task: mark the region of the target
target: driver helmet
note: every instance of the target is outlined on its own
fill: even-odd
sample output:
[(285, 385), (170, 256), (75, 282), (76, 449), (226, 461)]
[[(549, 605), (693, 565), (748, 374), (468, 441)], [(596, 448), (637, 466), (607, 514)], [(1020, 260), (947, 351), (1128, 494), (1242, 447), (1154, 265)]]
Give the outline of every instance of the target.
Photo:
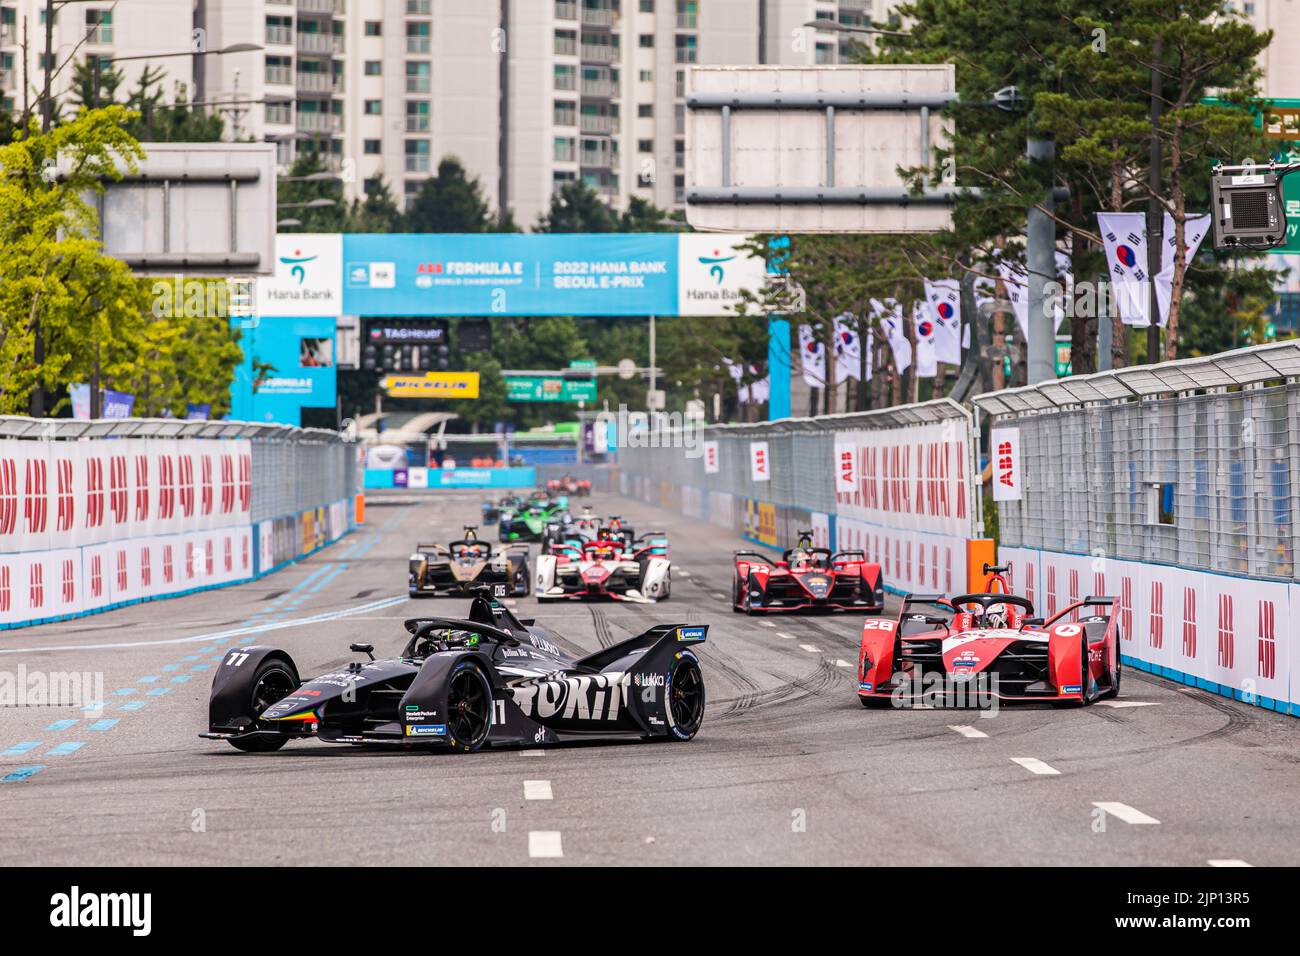
[(984, 616), (984, 626), (989, 629), (1004, 628), (1008, 626), (1008, 606), (1004, 603), (990, 604), (985, 611)]

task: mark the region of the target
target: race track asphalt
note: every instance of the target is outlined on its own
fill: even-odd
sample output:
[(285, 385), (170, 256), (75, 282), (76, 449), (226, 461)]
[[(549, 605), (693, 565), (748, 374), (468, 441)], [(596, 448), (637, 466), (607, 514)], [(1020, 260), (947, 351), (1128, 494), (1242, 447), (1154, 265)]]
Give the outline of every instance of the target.
[(629, 501), (596, 497), (596, 509), (619, 511), (641, 530), (661, 528), (670, 534), (674, 570), (672, 599), (657, 606), (517, 603), (521, 617), (536, 616), (571, 650), (589, 651), (660, 622), (711, 624), (701, 653), (709, 698), (704, 727), (689, 744), (591, 743), (457, 755), (293, 742), (277, 753), (254, 756), (197, 736), (205, 727), (208, 686), (222, 651), (247, 640), (282, 645), (307, 674), (351, 660), (350, 641), (374, 641), (380, 655), (395, 653), (406, 639), (401, 620), (430, 612), (462, 614), (466, 600), (407, 601), (405, 560), (414, 542), (451, 540), (478, 513), (479, 495), (393, 492), (369, 497), (367, 526), (301, 562), (256, 582), (37, 628), (0, 632), (0, 670), (102, 672), (106, 708), (93, 718), (70, 706), (0, 709), (0, 864), (103, 865), (539, 864), (1208, 865), (1214, 860), (1292, 866), (1300, 855), (1300, 722), (1128, 669), (1118, 705), (1061, 710), (1043, 706), (1003, 707), (992, 717), (968, 710), (863, 710), (853, 676), (861, 617), (753, 619), (730, 611), (731, 550), (746, 543), (727, 531)]

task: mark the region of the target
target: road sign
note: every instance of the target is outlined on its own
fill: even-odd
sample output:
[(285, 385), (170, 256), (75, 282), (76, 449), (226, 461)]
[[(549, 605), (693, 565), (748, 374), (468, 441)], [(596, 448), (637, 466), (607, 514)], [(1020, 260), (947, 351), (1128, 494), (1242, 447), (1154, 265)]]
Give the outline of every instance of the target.
[(578, 370), (595, 370), (597, 367), (597, 362), (592, 359), (575, 359), (570, 361), (568, 368)]
[(276, 208), (276, 148), (274, 143), (144, 143), (146, 155), (137, 172), (117, 181), (107, 181), (102, 197), (92, 197), (100, 208), (104, 252), (127, 263), (136, 274), (237, 275), (271, 275), (275, 272)]
[(617, 365), (618, 375), (621, 380), (629, 380), (635, 377), (638, 367), (635, 361), (629, 358), (624, 358), (619, 361)]
[(950, 227), (955, 186), (932, 187), (912, 196), (897, 169), (931, 165), (933, 149), (947, 144), (952, 122), (941, 111), (957, 100), (954, 67), (950, 64), (815, 67), (696, 67), (691, 70), (686, 106), (686, 181), (687, 221), (697, 229), (775, 232), (850, 232), (879, 233), (934, 232)]
[(444, 398), (471, 399), (479, 397), (479, 372), (429, 372), (424, 375), (389, 375), (384, 380), (384, 386), (388, 396), (396, 398)]
[(592, 380), (566, 379), (561, 377), (521, 376), (513, 376), (504, 378), (507, 391), (506, 397), (507, 401), (534, 402), (582, 402), (595, 401), (597, 390), (596, 382)]

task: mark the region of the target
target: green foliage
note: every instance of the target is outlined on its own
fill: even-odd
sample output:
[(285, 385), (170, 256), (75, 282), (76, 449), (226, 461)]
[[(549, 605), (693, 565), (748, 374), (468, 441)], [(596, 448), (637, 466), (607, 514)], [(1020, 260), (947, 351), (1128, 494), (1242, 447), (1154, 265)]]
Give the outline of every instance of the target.
[(469, 176), (459, 160), (447, 155), (440, 161), (436, 175), (423, 182), (407, 217), (409, 231), (437, 233), (478, 233), (494, 231), (495, 218), (482, 194), (482, 188), (478, 178)]
[[(26, 412), (31, 389), (39, 382), (52, 397), (61, 396), (72, 383), (89, 383), (98, 364), (101, 386), (137, 395), (138, 415), (183, 414), (187, 402), (210, 403), (216, 416), (227, 412), (229, 383), (242, 354), (224, 312), (190, 311), (147, 281), (136, 278), (124, 263), (105, 254), (94, 237), (98, 225), (86, 197), (102, 189), (101, 179), (119, 179), (118, 163), (128, 171), (136, 169), (144, 151), (128, 131), (134, 115), (118, 104), (99, 109), (86, 109), (42, 135), (35, 122), (13, 142), (0, 148), (0, 167), (8, 174), (0, 179), (0, 255), (0, 413)], [(35, 329), (38, 322), (44, 343), (44, 361), (38, 365), (34, 359)], [(66, 175), (59, 178), (48, 173), (57, 156)], [(46, 412), (55, 413), (65, 407), (68, 399), (59, 397)]]
[(619, 231), (619, 221), (617, 215), (603, 202), (595, 191), (584, 183), (575, 181), (564, 185), (560, 190), (552, 194), (548, 211), (540, 216), (535, 231), (551, 233), (606, 233)]

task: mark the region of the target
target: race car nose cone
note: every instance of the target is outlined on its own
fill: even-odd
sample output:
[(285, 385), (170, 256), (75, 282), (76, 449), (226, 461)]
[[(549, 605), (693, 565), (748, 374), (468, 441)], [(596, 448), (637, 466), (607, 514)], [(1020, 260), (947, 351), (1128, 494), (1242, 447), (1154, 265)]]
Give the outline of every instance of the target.
[(831, 587), (831, 581), (827, 575), (808, 575), (802, 578), (802, 583), (812, 596), (816, 598), (822, 598), (828, 595)]
[(608, 578), (611, 572), (608, 568), (601, 566), (594, 566), (585, 570), (582, 575), (584, 580), (589, 583), (599, 583)]

